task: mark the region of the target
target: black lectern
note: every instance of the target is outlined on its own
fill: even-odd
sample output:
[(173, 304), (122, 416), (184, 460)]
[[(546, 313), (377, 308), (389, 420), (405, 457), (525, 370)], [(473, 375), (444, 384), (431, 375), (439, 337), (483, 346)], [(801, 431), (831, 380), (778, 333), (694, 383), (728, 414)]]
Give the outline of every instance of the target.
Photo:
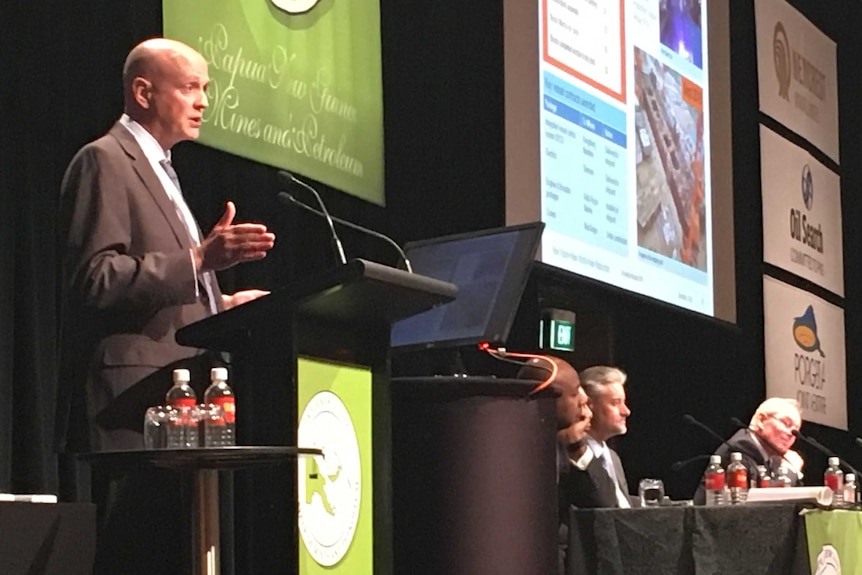
[[(347, 264), (290, 284), (270, 295), (183, 328), (176, 335), (180, 344), (232, 353), (231, 380), (238, 399), (238, 443), (245, 445), (297, 445), (297, 369), (300, 356), (338, 364), (367, 367), (371, 374), (371, 410), (373, 453), (373, 573), (391, 575), (393, 571), (392, 545), (391, 436), (389, 352), (390, 323), (454, 299), (457, 289), (453, 284), (356, 258)], [(295, 573), (298, 543), (297, 518), (297, 472), (294, 466), (290, 469), (271, 468), (238, 472), (235, 483), (234, 511), (236, 564), (247, 573)], [(312, 497), (326, 497), (325, 491), (312, 493)]]

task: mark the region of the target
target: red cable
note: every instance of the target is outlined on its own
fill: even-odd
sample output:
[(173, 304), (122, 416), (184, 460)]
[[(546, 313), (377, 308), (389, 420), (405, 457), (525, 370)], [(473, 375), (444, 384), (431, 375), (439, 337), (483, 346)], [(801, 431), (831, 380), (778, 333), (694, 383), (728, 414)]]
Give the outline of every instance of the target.
[(506, 357), (533, 359), (546, 362), (551, 366), (550, 375), (543, 381), (529, 392), (530, 396), (546, 388), (552, 384), (558, 374), (559, 369), (558, 364), (547, 356), (535, 354), (515, 352), (511, 352), (499, 349), (492, 349), (487, 342), (479, 343), (479, 349), (486, 351), (491, 355), (499, 359)]

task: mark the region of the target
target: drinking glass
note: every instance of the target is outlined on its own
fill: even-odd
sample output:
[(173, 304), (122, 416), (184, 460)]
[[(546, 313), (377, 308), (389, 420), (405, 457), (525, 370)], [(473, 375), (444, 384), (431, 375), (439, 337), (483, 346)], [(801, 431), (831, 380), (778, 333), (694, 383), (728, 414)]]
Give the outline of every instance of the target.
[(658, 479), (645, 478), (640, 480), (639, 485), (639, 493), (641, 506), (646, 507), (656, 507), (661, 505), (664, 498), (664, 486), (662, 480)]
[(145, 414), (143, 436), (144, 434), (144, 445), (145, 449), (162, 449), (167, 447), (168, 443), (168, 434), (169, 416), (171, 412), (171, 407), (159, 405), (148, 408)]

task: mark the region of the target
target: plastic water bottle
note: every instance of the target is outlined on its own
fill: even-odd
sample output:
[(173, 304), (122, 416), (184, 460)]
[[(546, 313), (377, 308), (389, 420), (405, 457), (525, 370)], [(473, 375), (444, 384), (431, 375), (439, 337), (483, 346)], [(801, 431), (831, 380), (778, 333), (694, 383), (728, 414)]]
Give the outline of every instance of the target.
[[(764, 465), (757, 465), (758, 474), (756, 487), (763, 488), (767, 488), (772, 486), (772, 478), (768, 471), (767, 467)], [(751, 485), (755, 486), (754, 480)]]
[(857, 487), (855, 474), (851, 473), (847, 473), (844, 477), (844, 490), (843, 503), (845, 507), (855, 507), (857, 504)]
[(786, 466), (782, 464), (777, 469), (775, 478), (773, 482), (773, 487), (791, 487), (792, 482), (789, 475), (788, 470)]
[(734, 505), (739, 504), (744, 504), (747, 500), (749, 486), (747, 469), (742, 462), (742, 454), (739, 452), (732, 452), (730, 458), (730, 463), (728, 466), (726, 474), (730, 495), (730, 504)]
[(167, 429), (167, 448), (198, 447), (198, 436), (197, 421), (190, 417), (190, 409), (194, 408), (197, 402), (195, 392), (189, 384), (190, 380), (190, 372), (186, 369), (174, 369), (173, 374), (173, 385), (166, 394), (166, 405), (174, 410), (169, 417)]
[(235, 430), (236, 420), (236, 405), (234, 393), (227, 382), (227, 368), (218, 367), (211, 370), (211, 384), (206, 390), (204, 396), (204, 403), (216, 405), (223, 409), (223, 417), (207, 420), (205, 427), (205, 447), (217, 447), (234, 446), (236, 442)]
[(721, 456), (717, 455), (711, 455), (709, 465), (705, 473), (706, 506), (719, 506), (725, 504), (724, 496), (725, 488), (725, 472), (721, 465)]
[(843, 495), (844, 481), (843, 472), (840, 467), (839, 462), (839, 458), (831, 456), (828, 460), (828, 466), (824, 474), (824, 485), (830, 488), (833, 492), (832, 507), (841, 507), (843, 504)]
[(190, 380), (190, 372), (186, 369), (175, 369), (173, 372), (173, 385), (166, 394), (166, 405), (177, 408), (184, 407), (191, 407), (196, 405), (197, 401), (195, 392), (189, 384)]

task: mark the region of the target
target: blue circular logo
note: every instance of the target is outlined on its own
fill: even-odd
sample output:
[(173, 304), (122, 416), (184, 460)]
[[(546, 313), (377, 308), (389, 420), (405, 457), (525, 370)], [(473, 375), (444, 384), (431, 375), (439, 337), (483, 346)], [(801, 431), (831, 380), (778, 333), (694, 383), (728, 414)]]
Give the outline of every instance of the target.
[(803, 167), (801, 181), (802, 197), (805, 207), (809, 210), (811, 210), (813, 206), (814, 194), (813, 179), (808, 165), (807, 164)]

